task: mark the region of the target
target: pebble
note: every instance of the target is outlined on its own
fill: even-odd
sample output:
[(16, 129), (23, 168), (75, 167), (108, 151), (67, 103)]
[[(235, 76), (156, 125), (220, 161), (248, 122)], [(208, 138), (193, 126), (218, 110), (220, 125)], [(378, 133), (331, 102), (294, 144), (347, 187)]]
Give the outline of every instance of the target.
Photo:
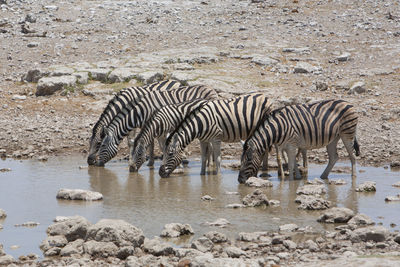
[(39, 45), (39, 43), (37, 42), (31, 42), (27, 44), (27, 47), (32, 48), (40, 46)]
[(206, 196), (201, 197), (201, 200), (206, 201), (212, 201), (216, 199), (208, 195), (204, 195)]

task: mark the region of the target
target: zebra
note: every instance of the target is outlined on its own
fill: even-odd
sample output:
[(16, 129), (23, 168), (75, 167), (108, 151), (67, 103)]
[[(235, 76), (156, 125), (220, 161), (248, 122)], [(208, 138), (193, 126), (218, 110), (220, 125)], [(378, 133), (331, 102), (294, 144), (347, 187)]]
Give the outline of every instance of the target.
[(269, 112), (271, 108), (271, 102), (267, 97), (260, 93), (254, 93), (229, 99), (209, 101), (209, 102), (188, 114), (182, 122), (168, 138), (166, 142), (166, 153), (164, 154), (163, 163), (159, 170), (159, 175), (164, 178), (169, 176), (182, 160), (182, 151), (196, 138), (203, 142), (207, 141), (212, 142), (213, 154), (213, 158), (216, 162), (216, 173), (218, 173), (220, 168), (220, 151), (221, 141), (226, 142), (237, 142), (241, 140), (245, 140), (252, 132), (257, 124), (257, 122), (264, 114)]
[(355, 159), (352, 148), (354, 148), (357, 156), (360, 154), (359, 145), (356, 138), (356, 129), (358, 120), (358, 116), (354, 106), (343, 100), (327, 100), (308, 104), (287, 106), (283, 108), (275, 110), (265, 116), (259, 123), (257, 128), (250, 137), (246, 140), (241, 158), (241, 167), (238, 178), (239, 183), (244, 183), (249, 177), (257, 175), (258, 169), (261, 163), (262, 156), (269, 151), (274, 144), (286, 146), (288, 152), (289, 178), (293, 178), (293, 172), (295, 172), (296, 178), (300, 178), (300, 174), (296, 164), (295, 153), (296, 155), (296, 148), (307, 149), (319, 148), (326, 146), (328, 151), (329, 159), (328, 165), (321, 175), (321, 179), (326, 179), (338, 158), (337, 151), (337, 143), (341, 138), (349, 155), (352, 167), (352, 177), (356, 178), (356, 172)]
[(107, 127), (114, 117), (125, 107), (130, 103), (132, 104), (148, 93), (154, 91), (162, 91), (175, 89), (181, 86), (180, 82), (172, 80), (164, 80), (166, 81), (157, 82), (140, 87), (130, 87), (122, 89), (111, 99), (98, 120), (94, 126), (92, 130), (92, 134), (89, 143), (89, 154), (87, 160), (89, 165), (95, 165), (95, 157), (98, 150), (100, 148), (101, 142), (104, 137), (104, 128)]
[[(151, 119), (144, 126), (136, 137), (131, 147), (130, 156), (130, 171), (133, 172), (137, 171), (146, 160), (146, 152), (148, 147), (155, 138), (159, 138), (161, 136), (165, 136), (174, 130), (184, 118), (186, 114), (190, 113), (194, 109), (204, 105), (209, 101), (207, 100), (195, 100), (182, 103), (164, 106), (154, 113)], [(201, 143), (202, 153), (201, 162), (202, 160), (201, 171), (201, 175), (204, 175), (208, 159), (209, 161), (210, 144), (206, 143), (206, 144)]]
[(105, 129), (105, 135), (100, 146), (99, 150), (96, 154), (95, 159), (95, 166), (102, 166), (117, 154), (118, 146), (124, 137), (134, 128), (142, 128), (151, 117), (154, 112), (166, 105), (180, 103), (186, 101), (198, 99), (215, 99), (218, 97), (216, 92), (212, 89), (208, 87), (200, 85), (195, 86), (184, 86), (174, 90), (164, 91), (155, 91), (148, 94), (143, 97), (134, 105), (128, 105), (121, 110), (114, 118)]

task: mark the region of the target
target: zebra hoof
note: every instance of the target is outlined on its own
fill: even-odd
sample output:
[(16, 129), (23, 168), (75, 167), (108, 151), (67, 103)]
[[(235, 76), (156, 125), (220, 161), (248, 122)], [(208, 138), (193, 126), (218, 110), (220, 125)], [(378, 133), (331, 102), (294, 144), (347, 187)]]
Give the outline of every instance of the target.
[(146, 165), (149, 167), (153, 167), (154, 166), (154, 162), (150, 162)]
[(186, 159), (183, 159), (182, 162), (183, 165), (188, 165), (189, 163), (190, 162)]

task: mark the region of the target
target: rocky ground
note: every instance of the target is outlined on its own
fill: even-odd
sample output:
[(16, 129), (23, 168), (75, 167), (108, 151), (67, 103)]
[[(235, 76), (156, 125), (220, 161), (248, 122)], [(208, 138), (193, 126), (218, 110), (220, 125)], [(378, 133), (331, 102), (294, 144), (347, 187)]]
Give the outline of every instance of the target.
[[(358, 161), (365, 165), (400, 165), (400, 107), (400, 7), (398, 1), (264, 1), (260, 0), (196, 1), (179, 0), (163, 1), (91, 1), (69, 0), (62, 3), (55, 1), (26, 1), (0, 0), (0, 146), (1, 157), (45, 159), (50, 156), (71, 153), (86, 153), (91, 129), (114, 92), (124, 87), (138, 85), (165, 78), (172, 78), (188, 84), (205, 84), (214, 87), (222, 98), (253, 91), (260, 91), (270, 96), (276, 106), (291, 103), (300, 103), (321, 99), (342, 98), (354, 104), (359, 112), (358, 138), (362, 154)], [(222, 155), (226, 159), (238, 158), (240, 144), (224, 144)], [(325, 149), (309, 152), (309, 160), (321, 163), (327, 162)], [(126, 155), (126, 147), (123, 143), (119, 157)], [(340, 156), (345, 159), (345, 152), (340, 142)], [(198, 153), (194, 145), (189, 153)]]

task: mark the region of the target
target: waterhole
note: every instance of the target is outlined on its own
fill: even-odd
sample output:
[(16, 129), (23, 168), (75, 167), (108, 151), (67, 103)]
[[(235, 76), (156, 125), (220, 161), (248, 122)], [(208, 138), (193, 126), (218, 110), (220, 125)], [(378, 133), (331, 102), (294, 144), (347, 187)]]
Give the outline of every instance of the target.
[[(310, 226), (316, 231), (332, 230), (334, 226), (320, 223), (316, 221), (321, 212), (299, 210), (295, 201), (297, 188), (305, 183), (306, 179), (300, 180), (282, 180), (277, 177), (276, 171), (271, 171), (273, 187), (263, 189), (269, 199), (279, 200), (281, 205), (256, 208), (235, 209), (225, 208), (228, 204), (241, 203), (241, 199), (255, 189), (237, 183), (238, 171), (222, 168), (221, 174), (200, 176), (200, 161), (190, 161), (183, 174), (164, 179), (158, 176), (159, 161), (152, 170), (145, 166), (137, 173), (129, 173), (127, 161), (112, 161), (104, 167), (86, 167), (86, 158), (80, 156), (53, 157), (46, 162), (32, 160), (21, 161), (8, 159), (0, 161), (0, 169), (9, 167), (12, 171), (0, 172), (0, 208), (6, 211), (8, 217), (0, 221), (4, 228), (0, 232), (0, 243), (4, 245), (5, 252), (15, 257), (32, 253), (42, 256), (39, 245), (46, 237), (46, 230), (56, 216), (64, 216), (81, 215), (93, 223), (103, 218), (122, 219), (142, 229), (147, 238), (160, 235), (164, 225), (168, 223), (189, 223), (196, 234), (188, 238), (175, 240), (174, 245), (179, 246), (199, 237), (211, 230), (221, 231), (233, 239), (239, 232), (276, 231), (281, 224), (294, 223), (301, 227)], [(347, 185), (334, 185), (326, 184), (327, 191), (326, 198), (332, 202), (333, 206), (346, 207), (369, 216), (374, 221), (394, 231), (400, 230), (400, 202), (388, 203), (384, 201), (385, 197), (400, 194), (400, 189), (391, 185), (400, 180), (400, 173), (383, 167), (379, 168), (358, 166), (357, 180), (353, 184), (349, 173), (331, 173), (330, 179), (346, 179)], [(60, 188), (83, 189), (101, 192), (104, 197), (104, 201), (90, 202), (56, 200), (56, 194)], [(375, 181), (377, 185), (377, 193), (356, 193), (355, 186), (365, 181)], [(312, 180), (321, 174), (326, 165), (310, 164), (307, 178)], [(213, 222), (220, 218), (226, 218), (231, 224), (225, 228), (208, 226), (205, 222)], [(30, 228), (14, 226), (28, 221), (39, 222), (38, 226)], [(210, 195), (215, 201), (201, 201), (203, 195)], [(347, 163), (336, 163), (338, 167), (349, 167)]]

